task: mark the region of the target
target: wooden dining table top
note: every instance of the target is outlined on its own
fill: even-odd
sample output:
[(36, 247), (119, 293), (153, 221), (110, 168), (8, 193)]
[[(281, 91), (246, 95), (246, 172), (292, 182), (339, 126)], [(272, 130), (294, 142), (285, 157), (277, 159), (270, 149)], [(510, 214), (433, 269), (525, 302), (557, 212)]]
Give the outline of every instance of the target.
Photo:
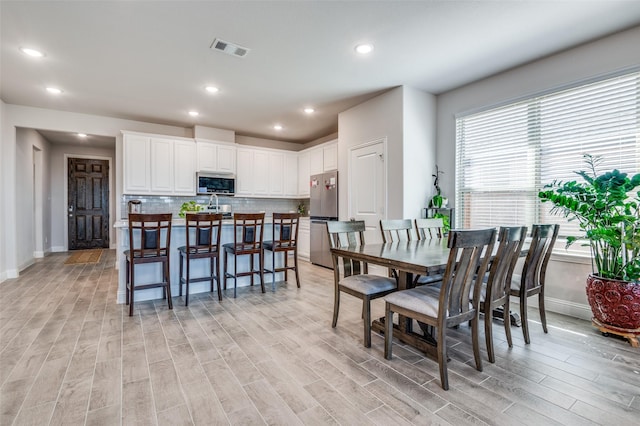
[(439, 272), (446, 267), (450, 250), (447, 246), (447, 238), (441, 239), (406, 241), (387, 243), (378, 243), (332, 248), (331, 252), (336, 255), (342, 256), (415, 274), (426, 275)]

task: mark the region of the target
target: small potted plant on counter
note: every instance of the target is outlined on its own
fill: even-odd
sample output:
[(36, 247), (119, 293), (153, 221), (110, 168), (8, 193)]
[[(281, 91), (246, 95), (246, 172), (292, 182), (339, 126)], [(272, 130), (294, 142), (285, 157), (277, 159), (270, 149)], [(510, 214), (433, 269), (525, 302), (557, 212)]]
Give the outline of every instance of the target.
[(586, 240), (591, 249), (593, 260), (593, 272), (587, 279), (587, 296), (593, 315), (593, 322), (604, 334), (611, 333), (628, 338), (633, 347), (638, 346), (637, 337), (640, 333), (640, 174), (631, 177), (615, 169), (604, 173), (599, 173), (597, 168), (601, 161), (600, 157), (585, 154), (584, 158), (589, 170), (576, 172), (584, 182), (571, 181), (567, 182), (556, 181), (545, 186), (538, 196), (544, 202), (551, 202), (553, 206), (551, 212), (577, 221), (584, 234), (580, 236), (571, 236), (567, 238), (567, 247), (579, 240)]
[(185, 218), (187, 213), (195, 213), (199, 212), (202, 208), (202, 206), (195, 201), (191, 200), (193, 201), (185, 202), (181, 205), (181, 208), (179, 213), (179, 217), (184, 218)]

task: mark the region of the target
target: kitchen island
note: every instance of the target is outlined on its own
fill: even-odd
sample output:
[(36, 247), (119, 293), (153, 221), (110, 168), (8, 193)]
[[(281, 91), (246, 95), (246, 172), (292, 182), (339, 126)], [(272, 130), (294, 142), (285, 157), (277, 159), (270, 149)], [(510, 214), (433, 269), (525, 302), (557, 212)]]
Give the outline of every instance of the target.
[[(179, 265), (180, 259), (178, 247), (186, 245), (186, 226), (185, 219), (175, 218), (172, 222), (170, 253), (170, 272), (171, 292), (174, 297), (179, 294)], [(123, 252), (129, 249), (128, 221), (122, 220), (115, 223), (117, 244), (117, 256), (116, 267), (119, 271), (118, 282), (117, 303), (125, 303), (126, 297), (126, 261)], [(161, 281), (161, 264), (142, 264), (136, 265), (135, 274), (136, 285)], [(152, 289), (136, 290), (135, 297), (136, 302), (149, 300), (162, 299), (162, 288), (150, 288)], [(205, 260), (196, 260), (191, 262), (191, 276), (195, 278), (209, 275), (209, 262)], [(221, 245), (233, 242), (233, 219), (223, 220), (221, 239)], [(190, 283), (190, 294), (210, 292), (210, 283), (206, 281)], [(265, 226), (263, 240), (267, 241), (272, 239), (272, 220), (269, 215), (265, 220)], [(239, 256), (238, 261), (238, 269), (244, 271), (249, 271), (249, 256)], [(250, 276), (238, 278), (237, 287), (250, 286)], [(271, 289), (272, 274), (265, 274), (265, 289)], [(265, 267), (271, 267), (271, 252), (267, 252), (265, 259)], [(220, 261), (221, 265), (221, 274), (224, 275), (224, 253), (221, 247)], [(284, 273), (276, 273), (276, 281), (284, 280)], [(278, 255), (276, 261), (278, 265), (282, 264), (282, 255)], [(258, 284), (259, 291), (259, 278), (256, 274), (253, 284)], [(233, 267), (233, 262), (231, 257), (228, 262), (231, 271)], [(229, 289), (233, 287), (233, 279), (228, 280)], [(221, 285), (223, 285), (223, 280), (221, 275)], [(258, 260), (254, 258), (256, 265)]]

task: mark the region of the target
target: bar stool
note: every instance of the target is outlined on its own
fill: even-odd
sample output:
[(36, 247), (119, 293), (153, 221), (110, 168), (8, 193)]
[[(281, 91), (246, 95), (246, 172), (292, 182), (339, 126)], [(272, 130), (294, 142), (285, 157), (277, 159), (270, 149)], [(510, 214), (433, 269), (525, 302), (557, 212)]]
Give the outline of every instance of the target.
[[(185, 302), (185, 306), (188, 306), (189, 298), (189, 284), (195, 282), (210, 281), (211, 284), (210, 291), (214, 292), (214, 279), (217, 283), (218, 297), (219, 301), (222, 301), (222, 296), (220, 283), (219, 279), (220, 275), (220, 244), (222, 220), (223, 214), (205, 213), (200, 213), (196, 214), (186, 214), (186, 246), (182, 246), (178, 248), (180, 259), (180, 274), (179, 295), (182, 296), (183, 285), (186, 285)], [(191, 279), (190, 272), (191, 260), (197, 259), (210, 259), (210, 270), (209, 275)], [(186, 276), (183, 274), (185, 259), (186, 261)]]
[[(167, 299), (169, 309), (172, 309), (170, 278), (169, 254), (172, 214), (129, 214), (129, 250), (124, 251), (126, 262), (126, 302), (129, 306), (129, 316), (133, 316), (134, 290), (163, 287), (163, 298)], [(162, 263), (162, 281), (157, 283), (135, 285), (135, 264)]]
[[(273, 213), (272, 234), (273, 240), (264, 242), (263, 246), (265, 251), (272, 251), (272, 265), (271, 270), (265, 268), (265, 272), (272, 274), (272, 290), (275, 290), (275, 277), (277, 272), (284, 272), (284, 280), (288, 282), (288, 270), (294, 270), (295, 274), (297, 287), (300, 288), (300, 283), (298, 271), (297, 241), (298, 235), (299, 213)], [(276, 252), (284, 252), (284, 267), (276, 268)], [(294, 266), (289, 266), (288, 261), (288, 256), (289, 252), (293, 252), (294, 262)]]
[[(254, 275), (259, 275), (262, 293), (265, 293), (264, 284), (264, 254), (262, 246), (263, 241), (264, 219), (265, 213), (234, 213), (234, 243), (223, 244), (224, 252), (224, 289), (227, 290), (227, 278), (234, 278), (234, 298), (236, 298), (237, 282), (237, 278), (243, 276), (250, 276), (252, 287), (254, 284)], [(237, 258), (242, 255), (249, 255), (249, 271), (245, 272), (238, 272), (237, 265)], [(228, 265), (227, 259), (229, 254), (234, 257), (234, 267), (233, 274), (228, 272), (227, 273)], [(258, 255), (259, 259), (259, 270), (254, 269), (254, 255)]]

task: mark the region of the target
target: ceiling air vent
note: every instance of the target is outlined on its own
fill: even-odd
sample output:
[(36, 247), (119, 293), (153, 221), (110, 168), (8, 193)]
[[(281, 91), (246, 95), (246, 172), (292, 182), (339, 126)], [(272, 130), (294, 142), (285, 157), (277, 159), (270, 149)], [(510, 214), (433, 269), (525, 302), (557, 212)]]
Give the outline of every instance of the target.
[(219, 39), (215, 39), (210, 48), (230, 55), (238, 57), (243, 57), (247, 55), (250, 49)]

